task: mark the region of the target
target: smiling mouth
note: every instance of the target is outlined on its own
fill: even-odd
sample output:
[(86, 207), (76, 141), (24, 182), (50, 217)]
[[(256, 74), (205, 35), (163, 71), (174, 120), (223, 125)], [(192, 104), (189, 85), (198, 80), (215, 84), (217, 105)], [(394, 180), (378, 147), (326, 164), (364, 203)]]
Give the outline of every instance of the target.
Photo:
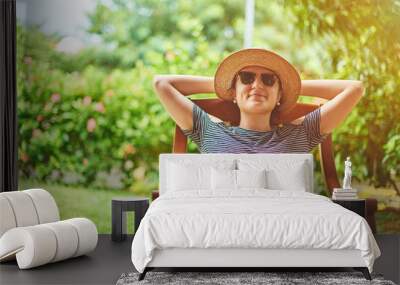
[(247, 98), (253, 97), (256, 98), (263, 98), (267, 99), (267, 96), (262, 95), (258, 94), (249, 94)]

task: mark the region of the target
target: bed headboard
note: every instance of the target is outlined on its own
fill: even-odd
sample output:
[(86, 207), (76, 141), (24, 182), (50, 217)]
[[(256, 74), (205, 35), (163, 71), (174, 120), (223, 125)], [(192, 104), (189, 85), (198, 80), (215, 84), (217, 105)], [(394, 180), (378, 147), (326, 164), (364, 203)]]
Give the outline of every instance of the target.
[(312, 154), (305, 153), (303, 154), (224, 154), (204, 154), (170, 153), (166, 154), (160, 154), (159, 161), (159, 190), (160, 196), (168, 191), (167, 187), (168, 183), (168, 166), (170, 162), (178, 164), (192, 165), (194, 166), (209, 165), (215, 163), (231, 161), (236, 170), (240, 163), (244, 164), (259, 163), (264, 163), (271, 166), (284, 163), (294, 165), (292, 164), (301, 163), (304, 167), (304, 178), (307, 186), (305, 190), (308, 192), (313, 192), (314, 188), (314, 180), (313, 173), (314, 171), (313, 158)]

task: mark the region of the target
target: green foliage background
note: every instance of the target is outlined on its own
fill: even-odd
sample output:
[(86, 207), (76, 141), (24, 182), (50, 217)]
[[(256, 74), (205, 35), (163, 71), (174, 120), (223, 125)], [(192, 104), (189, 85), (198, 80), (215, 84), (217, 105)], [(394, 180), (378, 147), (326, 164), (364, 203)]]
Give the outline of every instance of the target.
[(346, 153), (351, 154), (360, 170), (356, 176), (360, 179), (367, 179), (377, 187), (384, 186), (388, 183), (397, 188), (395, 180), (400, 175), (400, 101), (398, 95), (400, 91), (400, 71), (398, 67), (400, 63), (400, 0), (385, 0), (377, 2), (369, 0), (353, 1), (319, 1), (303, 0), (294, 2), (287, 1), (286, 6), (292, 13), (295, 24), (298, 28), (296, 32), (307, 39), (318, 39), (325, 47), (329, 56), (329, 64), (330, 70), (326, 76), (337, 78), (356, 78), (362, 80), (366, 89), (366, 95), (347, 119), (345, 123), (334, 133), (334, 140), (338, 146), (336, 158), (337, 163), (343, 161)]
[[(155, 74), (192, 74), (212, 76), (220, 60), (229, 53), (242, 47), (244, 24), (244, 1), (204, 0), (200, 1), (172, 0), (140, 0), (130, 1), (114, 0), (105, 2), (99, 1), (95, 11), (89, 17), (91, 25), (88, 32), (98, 35), (104, 42), (102, 46), (86, 48), (74, 56), (58, 52), (55, 48), (60, 36), (44, 36), (38, 29), (19, 26), (17, 38), (19, 137), (19, 165), (22, 177), (99, 187), (129, 189), (145, 193), (158, 187), (158, 153), (170, 152), (174, 124), (159, 102), (152, 88), (152, 79)], [(378, 187), (390, 185), (395, 187), (400, 175), (400, 99), (399, 95), (400, 27), (399, 1), (302, 1), (256, 1), (254, 45), (272, 49), (283, 55), (297, 67), (303, 79), (333, 78), (338, 79), (361, 79), (366, 87), (366, 95), (346, 120), (334, 133), (336, 162), (341, 176), (344, 158), (351, 155), (355, 169), (354, 174), (361, 181), (367, 181)], [(195, 145), (190, 145), (190, 151), (195, 151)], [(324, 189), (320, 178), (319, 188)]]

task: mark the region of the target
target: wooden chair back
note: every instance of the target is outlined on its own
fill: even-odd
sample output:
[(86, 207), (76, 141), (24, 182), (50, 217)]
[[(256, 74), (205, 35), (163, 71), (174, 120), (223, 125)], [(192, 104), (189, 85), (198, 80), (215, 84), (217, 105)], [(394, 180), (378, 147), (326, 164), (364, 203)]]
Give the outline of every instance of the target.
[[(217, 99), (198, 99), (192, 101), (206, 112), (233, 126), (239, 125), (240, 119), (240, 113), (236, 104), (216, 98)], [(329, 192), (328, 194), (332, 194), (333, 188), (340, 187), (340, 184), (337, 175), (334, 158), (332, 139), (332, 137), (330, 133), (322, 143), (320, 143), (319, 148), (321, 167), (324, 176), (325, 182)], [(297, 103), (295, 107), (287, 114), (281, 116), (283, 117), (275, 117), (275, 123), (285, 123), (290, 122), (307, 114), (319, 107), (319, 105), (301, 103)], [(179, 127), (176, 125), (173, 146), (173, 153), (187, 153), (187, 138)]]

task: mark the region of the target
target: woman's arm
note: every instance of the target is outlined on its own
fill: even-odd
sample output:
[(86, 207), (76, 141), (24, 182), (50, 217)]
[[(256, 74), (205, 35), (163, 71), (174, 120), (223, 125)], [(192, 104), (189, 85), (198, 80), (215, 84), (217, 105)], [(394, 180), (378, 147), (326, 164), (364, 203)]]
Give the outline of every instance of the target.
[(320, 130), (321, 134), (325, 134), (329, 133), (342, 122), (361, 98), (364, 93), (364, 89), (361, 81), (349, 80), (302, 80), (301, 95), (323, 98), (329, 100), (321, 108), (321, 113)]
[(186, 75), (156, 75), (153, 81), (153, 84), (157, 94), (161, 102), (165, 108), (179, 127), (184, 130), (193, 130), (193, 105), (192, 101), (184, 96), (200, 93), (214, 93), (214, 81), (213, 77), (194, 76)]

